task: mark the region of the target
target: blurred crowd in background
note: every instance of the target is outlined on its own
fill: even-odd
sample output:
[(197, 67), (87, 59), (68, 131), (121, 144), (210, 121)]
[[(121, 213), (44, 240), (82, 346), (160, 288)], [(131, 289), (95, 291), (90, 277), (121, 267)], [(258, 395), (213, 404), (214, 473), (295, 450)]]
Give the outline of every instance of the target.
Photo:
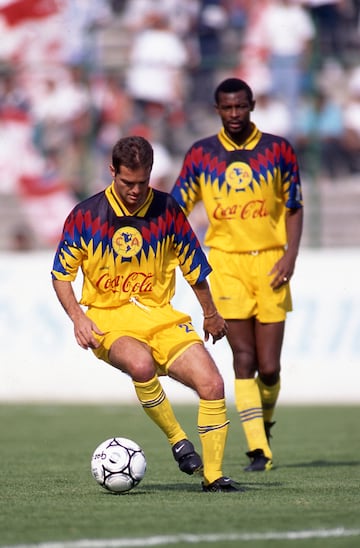
[(213, 90), (222, 79), (233, 76), (245, 79), (253, 88), (257, 104), (252, 118), (262, 131), (281, 134), (290, 140), (298, 152), (303, 179), (311, 183), (322, 178), (336, 185), (352, 178), (360, 178), (360, 0), (141, 0), (0, 0), (0, 202), (0, 249), (46, 249), (55, 246), (65, 217), (76, 202), (103, 188), (111, 182), (108, 170), (112, 145), (123, 135), (140, 134), (148, 138), (154, 146), (155, 156), (152, 185), (170, 191), (178, 172), (183, 155), (194, 140), (219, 131), (219, 121), (214, 111)]

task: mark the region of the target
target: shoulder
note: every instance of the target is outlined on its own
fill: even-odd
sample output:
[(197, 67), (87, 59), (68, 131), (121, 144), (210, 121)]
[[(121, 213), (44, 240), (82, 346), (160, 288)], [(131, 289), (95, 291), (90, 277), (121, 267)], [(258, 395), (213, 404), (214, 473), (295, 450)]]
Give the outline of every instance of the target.
[(272, 144), (275, 146), (279, 146), (282, 148), (292, 148), (291, 144), (287, 138), (280, 135), (264, 132), (262, 132), (261, 136), (261, 140), (269, 146)]
[(107, 202), (105, 194), (105, 190), (103, 190), (77, 203), (73, 209), (70, 213), (69, 216), (73, 217), (79, 214), (85, 215), (86, 213), (90, 213), (98, 211), (102, 202), (106, 203)]
[(268, 160), (274, 163), (288, 166), (293, 165), (293, 166), (298, 164), (297, 155), (293, 146), (288, 139), (282, 136), (269, 133), (263, 133), (258, 144), (262, 153), (268, 158)]
[(190, 152), (196, 150), (208, 150), (208, 149), (213, 147), (215, 143), (216, 144), (219, 144), (218, 134), (215, 134), (199, 139), (192, 144), (188, 152)]
[(201, 167), (203, 160), (205, 156), (211, 156), (219, 154), (219, 149), (223, 147), (219, 139), (217, 134), (215, 134), (195, 141), (187, 151), (185, 155), (184, 164), (188, 169), (196, 169), (196, 167)]
[(173, 208), (178, 209), (179, 207), (177, 200), (173, 197), (170, 193), (153, 188), (152, 187), (152, 191), (154, 196), (153, 203), (158, 207), (165, 209), (163, 210)]
[(185, 223), (185, 217), (182, 209), (179, 204), (177, 199), (169, 193), (155, 189), (151, 189), (153, 190), (153, 199), (148, 212), (150, 217), (156, 218), (167, 225), (180, 221), (181, 226)]
[(100, 202), (105, 199), (105, 190), (102, 190), (97, 193), (90, 196), (79, 202), (76, 207), (80, 208), (81, 209), (87, 209), (91, 204), (95, 204)]

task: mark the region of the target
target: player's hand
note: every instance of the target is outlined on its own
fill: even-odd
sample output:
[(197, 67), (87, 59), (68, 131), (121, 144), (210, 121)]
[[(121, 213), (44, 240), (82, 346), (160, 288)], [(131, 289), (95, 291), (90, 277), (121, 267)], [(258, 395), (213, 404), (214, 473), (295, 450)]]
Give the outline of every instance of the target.
[(209, 318), (204, 318), (203, 328), (205, 335), (205, 343), (209, 340), (211, 334), (213, 341), (213, 345), (217, 341), (224, 337), (227, 333), (228, 327), (223, 317), (217, 312), (215, 315)]
[(289, 254), (285, 253), (283, 257), (277, 262), (269, 273), (272, 278), (270, 284), (273, 289), (279, 289), (280, 287), (289, 283), (294, 271), (295, 262)]
[(101, 336), (105, 334), (96, 326), (96, 325), (93, 321), (84, 314), (78, 317), (74, 322), (74, 332), (76, 340), (80, 347), (84, 349), (97, 348), (101, 345), (94, 335), (95, 333)]

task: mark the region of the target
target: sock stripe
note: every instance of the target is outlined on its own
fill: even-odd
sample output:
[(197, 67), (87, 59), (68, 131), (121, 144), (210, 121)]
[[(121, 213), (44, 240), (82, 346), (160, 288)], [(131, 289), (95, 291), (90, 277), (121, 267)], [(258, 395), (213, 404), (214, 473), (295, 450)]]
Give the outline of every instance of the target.
[(263, 418), (263, 411), (261, 407), (253, 407), (255, 408), (250, 408), (240, 411), (239, 412), (240, 419), (242, 423), (252, 420), (260, 418)]
[(143, 408), (151, 408), (155, 407), (159, 405), (164, 401), (166, 397), (164, 391), (161, 391), (161, 392), (158, 397), (151, 400), (143, 401), (145, 400), (140, 400), (140, 402)]
[(202, 426), (198, 425), (198, 433), (201, 434), (205, 434), (208, 432), (218, 430), (223, 428), (227, 426), (230, 422), (228, 419), (227, 421), (221, 424), (216, 425), (212, 425)]

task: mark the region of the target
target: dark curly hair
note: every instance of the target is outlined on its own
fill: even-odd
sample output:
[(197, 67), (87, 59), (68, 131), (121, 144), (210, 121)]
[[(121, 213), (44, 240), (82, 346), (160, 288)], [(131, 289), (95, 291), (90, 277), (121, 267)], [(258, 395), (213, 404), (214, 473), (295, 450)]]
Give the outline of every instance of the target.
[(215, 90), (214, 95), (216, 105), (220, 104), (219, 103), (219, 93), (233, 93), (244, 90), (250, 103), (254, 101), (252, 89), (250, 87), (246, 82), (240, 79), (236, 78), (228, 78), (220, 83)]

